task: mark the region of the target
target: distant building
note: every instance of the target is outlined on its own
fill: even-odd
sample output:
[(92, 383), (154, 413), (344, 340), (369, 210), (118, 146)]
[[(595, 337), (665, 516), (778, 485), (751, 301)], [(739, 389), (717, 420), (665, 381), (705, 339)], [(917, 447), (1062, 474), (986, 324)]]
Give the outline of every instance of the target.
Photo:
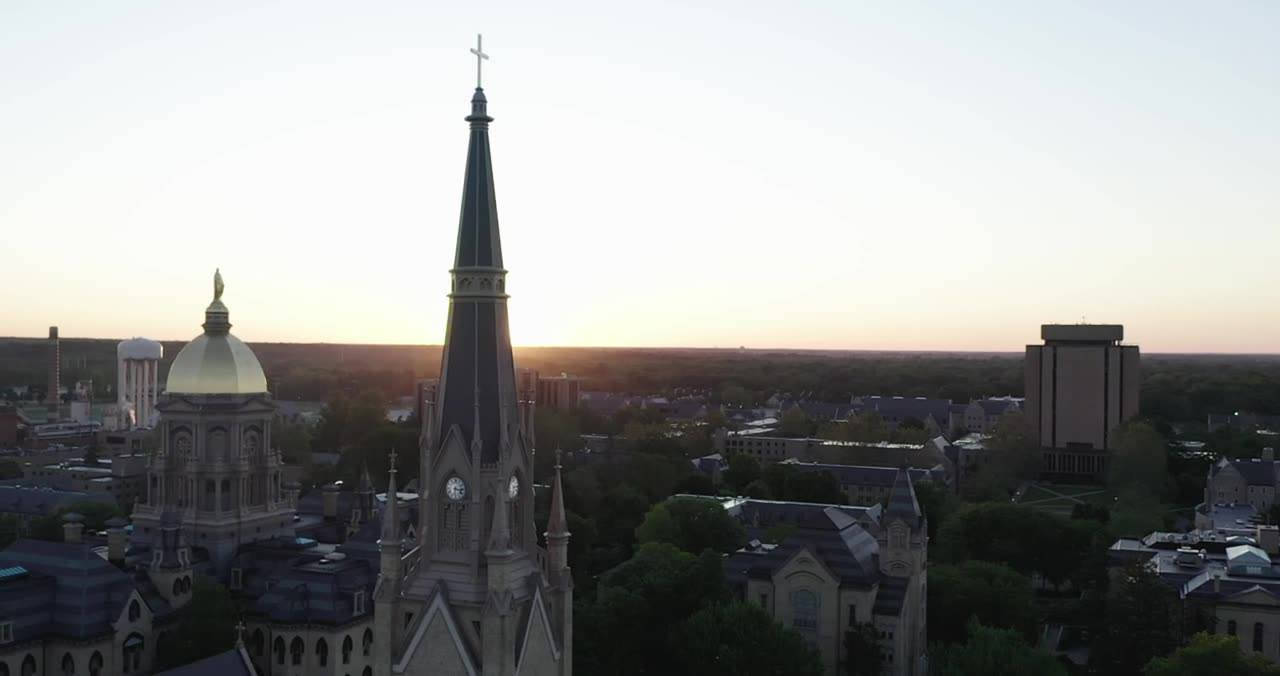
[(156, 341), (136, 337), (117, 344), (117, 407), (120, 418), (119, 427), (124, 430), (134, 426), (149, 428), (155, 425), (157, 417), (155, 405), (160, 392), (158, 377), (160, 361), (163, 357), (163, 346)]
[(564, 373), (554, 377), (538, 377), (535, 372), (537, 387), (537, 395), (536, 400), (540, 407), (557, 410), (571, 410), (577, 408), (581, 393), (581, 379)]
[[(852, 505), (868, 505), (878, 503), (888, 498), (900, 469), (895, 467), (833, 464), (828, 463), (806, 462), (790, 459), (781, 463), (802, 472), (826, 472), (834, 477)], [(945, 466), (939, 465), (931, 469), (911, 468), (907, 470), (914, 486), (923, 482), (932, 482), (941, 486), (946, 484), (948, 479)]]
[(1211, 466), (1205, 489), (1205, 504), (1249, 504), (1260, 514), (1266, 514), (1276, 502), (1277, 490), (1280, 486), (1280, 463), (1275, 462), (1275, 452), (1273, 448), (1265, 448), (1262, 458), (1242, 459), (1221, 458)]
[[(757, 604), (784, 626), (798, 631), (820, 653), (828, 675), (846, 674), (845, 634), (859, 624), (871, 624), (880, 640), (883, 674), (905, 675), (925, 674), (926, 628), (927, 526), (907, 472), (897, 472), (887, 506), (857, 507), (741, 499), (724, 502), (727, 510), (747, 528), (752, 543), (725, 559), (726, 579), (739, 599)], [(760, 543), (766, 531), (773, 526), (788, 526), (791, 532), (777, 545)]]
[(1209, 414), (1207, 420), (1208, 431), (1213, 432), (1223, 428), (1227, 428), (1239, 431), (1252, 431), (1260, 429), (1280, 430), (1280, 415), (1263, 415), (1248, 413), (1235, 412), (1230, 414)]
[(952, 404), (950, 411), (949, 430), (964, 430), (970, 433), (991, 434), (1002, 416), (1006, 413), (1022, 410), (1023, 398), (1007, 397), (975, 399), (967, 404)]
[(117, 455), (90, 463), (81, 458), (55, 462), (42, 461), (38, 455), (23, 463), (23, 484), (109, 497), (125, 510), (131, 509), (139, 498), (145, 497), (147, 456), (141, 453)]
[(114, 500), (108, 494), (56, 489), (46, 486), (38, 486), (10, 481), (0, 487), (0, 515), (12, 517), (18, 521), (19, 533), (25, 533), (30, 522), (35, 519), (56, 514), (59, 509), (79, 503), (90, 502), (113, 504)]
[(1122, 345), (1123, 329), (1121, 325), (1081, 325), (1043, 325), (1041, 332), (1045, 345), (1027, 345), (1025, 364), (1025, 414), (1039, 446), (1044, 450), (1044, 473), (1055, 476), (1098, 477), (1106, 472), (1106, 449), (1111, 449), (1115, 428), (1138, 412), (1140, 383), (1139, 348), (1133, 345)]
[(938, 436), (924, 443), (867, 442), (839, 441), (810, 437), (791, 437), (775, 436), (772, 430), (765, 428), (751, 428), (737, 431), (717, 430), (712, 436), (713, 451), (728, 456), (738, 453), (749, 455), (762, 463), (780, 462), (789, 459), (891, 467), (898, 468), (905, 462), (912, 466), (930, 468), (945, 461), (946, 439)]
[(952, 400), (921, 397), (884, 396), (862, 396), (851, 399), (850, 415), (859, 415), (873, 411), (878, 413), (891, 430), (895, 430), (904, 422), (912, 420), (920, 422), (931, 434), (945, 433), (950, 422)]

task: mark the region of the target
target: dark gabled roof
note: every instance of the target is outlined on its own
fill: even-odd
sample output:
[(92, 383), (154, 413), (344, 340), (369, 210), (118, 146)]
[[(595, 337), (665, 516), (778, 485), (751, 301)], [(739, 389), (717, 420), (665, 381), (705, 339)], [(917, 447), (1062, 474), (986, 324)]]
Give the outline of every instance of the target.
[(155, 676), (256, 676), (256, 672), (252, 667), (248, 657), (238, 646), (229, 650), (195, 662), (155, 674)]
[(1276, 482), (1276, 462), (1250, 459), (1231, 460), (1231, 465), (1243, 476), (1248, 485), (1274, 486)]
[[(815, 401), (801, 401), (794, 404), (800, 408), (810, 419), (821, 421), (844, 420), (848, 418), (851, 408), (850, 404)], [(784, 410), (792, 407), (784, 406)]]
[[(91, 502), (115, 505), (114, 497), (104, 493), (93, 493), (57, 490), (50, 488), (10, 484), (0, 486), (0, 513), (12, 513), (30, 516), (42, 516), (54, 513), (61, 507), (80, 502)], [(23, 480), (12, 480), (18, 484)]]
[(15, 639), (20, 640), (50, 633), (73, 638), (89, 638), (107, 633), (135, 589), (135, 582), (131, 577), (95, 553), (91, 544), (19, 540), (0, 553), (0, 567), (21, 566), (30, 572), (29, 576), (0, 583), (0, 606), (20, 620), (15, 622)]
[(948, 399), (935, 399), (919, 397), (914, 398), (908, 397), (865, 396), (860, 398), (862, 404), (853, 406), (853, 412), (876, 411), (883, 417), (902, 418), (913, 417), (923, 422), (931, 415), (936, 423), (945, 424), (949, 418), (952, 402)]
[[(834, 476), (841, 485), (880, 486), (893, 487), (899, 471), (896, 467), (793, 462), (784, 462), (789, 467), (793, 467), (797, 470), (809, 472), (828, 472)], [(908, 471), (913, 482), (933, 480), (934, 476), (932, 470), (911, 467)]]
[(771, 577), (800, 551), (808, 550), (844, 584), (866, 585), (873, 583), (880, 577), (878, 566), (878, 545), (874, 537), (849, 517), (834, 507), (827, 507), (830, 511), (826, 516), (828, 527), (819, 529), (798, 528), (774, 549), (743, 550), (730, 555), (725, 562), (726, 577), (730, 583), (741, 585), (747, 578), (766, 579)]
[(873, 615), (888, 616), (899, 616), (904, 604), (909, 578), (903, 578), (886, 576), (881, 578), (873, 610)]
[(983, 409), (985, 415), (990, 416), (999, 416), (1012, 409), (1016, 409), (1015, 403), (1006, 399), (982, 399), (975, 402)]

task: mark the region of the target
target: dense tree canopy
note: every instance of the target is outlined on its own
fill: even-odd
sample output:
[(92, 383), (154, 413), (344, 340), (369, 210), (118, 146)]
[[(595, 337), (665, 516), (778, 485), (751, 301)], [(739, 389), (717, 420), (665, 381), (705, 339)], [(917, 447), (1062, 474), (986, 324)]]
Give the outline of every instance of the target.
[(1102, 525), (1092, 520), (1068, 520), (1030, 506), (996, 502), (967, 505), (951, 517), (939, 528), (936, 554), (940, 561), (957, 563), (975, 559), (1006, 564), (1024, 575), (1040, 574), (1053, 584), (1060, 584), (1070, 579), (1088, 557), (1095, 542), (1094, 535)]
[(164, 641), (157, 644), (157, 669), (168, 669), (187, 664), (226, 651), (235, 644), (235, 627), (239, 614), (234, 600), (224, 587), (202, 576), (195, 576), (191, 600), (183, 609), (179, 625)]
[(777, 623), (757, 604), (739, 601), (726, 604), (715, 604), (698, 611), (671, 631), (668, 643), (674, 665), (679, 669), (667, 673), (697, 674), (703, 676), (823, 676), (824, 668), (818, 652), (796, 632)]
[(935, 565), (930, 568), (928, 583), (928, 626), (930, 639), (942, 643), (960, 642), (966, 638), (968, 620), (976, 617), (984, 626), (1014, 630), (1029, 641), (1035, 638), (1038, 618), (1030, 579), (1007, 566), (1001, 564), (972, 560), (956, 565)]
[(966, 642), (934, 646), (930, 651), (930, 675), (936, 676), (1025, 676), (1033, 674), (1040, 676), (1066, 676), (1066, 670), (1053, 656), (1031, 647), (1016, 631), (982, 626), (976, 619), (969, 622)]
[(1189, 644), (1179, 649), (1167, 657), (1155, 657), (1148, 663), (1142, 673), (1146, 676), (1216, 676), (1228, 674), (1235, 676), (1280, 676), (1280, 667), (1259, 654), (1246, 654), (1242, 652), (1237, 637), (1199, 633), (1194, 636)]
[(746, 541), (745, 530), (739, 522), (730, 516), (718, 501), (694, 498), (673, 498), (651, 507), (636, 532), (637, 543), (662, 542), (669, 543), (687, 552), (698, 554), (706, 548), (726, 554), (737, 550)]
[(1122, 571), (1107, 603), (1101, 636), (1096, 637), (1091, 663), (1103, 673), (1116, 675), (1140, 673), (1145, 665), (1153, 658), (1167, 655), (1179, 645), (1181, 608), (1176, 594), (1154, 574), (1141, 565), (1133, 565)]

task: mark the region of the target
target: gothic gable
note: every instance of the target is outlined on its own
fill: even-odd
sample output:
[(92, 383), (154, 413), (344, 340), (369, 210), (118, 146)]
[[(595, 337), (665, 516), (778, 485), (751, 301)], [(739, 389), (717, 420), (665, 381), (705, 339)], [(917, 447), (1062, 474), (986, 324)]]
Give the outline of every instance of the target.
[(558, 674), (558, 663), (560, 659), (560, 652), (553, 639), (550, 622), (547, 616), (541, 590), (537, 589), (531, 603), (531, 609), (524, 628), (523, 639), (515, 673), (519, 676), (538, 676)]
[(433, 676), (476, 676), (478, 671), (464, 643), (451, 611), (440, 594), (436, 594), (427, 609), (408, 645), (401, 660), (393, 666), (393, 674), (429, 674)]
[(803, 579), (807, 579), (817, 584), (838, 584), (840, 578), (833, 573), (809, 548), (805, 547), (797, 551), (778, 571), (774, 576), (775, 585), (784, 580), (791, 584)]

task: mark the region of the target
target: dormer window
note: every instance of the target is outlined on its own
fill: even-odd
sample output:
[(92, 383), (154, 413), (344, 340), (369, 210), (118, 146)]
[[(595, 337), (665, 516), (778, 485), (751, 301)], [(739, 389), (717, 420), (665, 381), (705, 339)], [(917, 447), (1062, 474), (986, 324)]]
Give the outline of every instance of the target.
[(365, 595), (363, 590), (354, 592), (353, 597), (353, 614), (358, 615), (364, 614), (365, 610)]

